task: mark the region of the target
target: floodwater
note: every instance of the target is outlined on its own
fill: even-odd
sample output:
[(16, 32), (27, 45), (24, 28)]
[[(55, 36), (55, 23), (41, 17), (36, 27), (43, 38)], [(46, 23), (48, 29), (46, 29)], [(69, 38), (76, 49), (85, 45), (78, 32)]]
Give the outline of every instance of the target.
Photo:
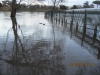
[[(16, 18), (10, 18), (10, 12), (0, 12), (0, 75), (77, 75), (90, 75), (89, 72), (92, 75), (99, 75), (100, 73), (99, 71), (97, 73), (97, 71), (91, 69), (97, 69), (99, 62), (100, 52), (94, 47), (90, 45), (86, 42), (81, 41), (79, 38), (68, 31), (67, 27), (58, 23), (55, 23), (55, 21), (52, 22), (50, 19), (46, 19), (43, 12), (17, 12)], [(100, 68), (98, 68), (98, 70), (100, 70)], [(90, 70), (91, 70), (93, 71), (91, 72)]]

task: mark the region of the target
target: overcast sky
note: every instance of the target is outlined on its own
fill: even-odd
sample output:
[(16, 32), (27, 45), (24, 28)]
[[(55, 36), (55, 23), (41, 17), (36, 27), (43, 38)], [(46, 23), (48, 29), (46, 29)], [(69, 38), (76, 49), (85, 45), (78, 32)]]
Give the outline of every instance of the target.
[(70, 6), (75, 5), (83, 5), (84, 2), (89, 1), (89, 5), (90, 4), (95, 0), (67, 0), (66, 2), (69, 6), (72, 5)]
[[(66, 4), (68, 6), (79, 5), (83, 5), (83, 4), (85, 1), (89, 1), (89, 5), (90, 4), (95, 0), (65, 0), (64, 4)], [(48, 0), (44, 3), (48, 3), (50, 4), (50, 0), (49, 1), (49, 3)], [(0, 0), (1, 1), (3, 0)]]

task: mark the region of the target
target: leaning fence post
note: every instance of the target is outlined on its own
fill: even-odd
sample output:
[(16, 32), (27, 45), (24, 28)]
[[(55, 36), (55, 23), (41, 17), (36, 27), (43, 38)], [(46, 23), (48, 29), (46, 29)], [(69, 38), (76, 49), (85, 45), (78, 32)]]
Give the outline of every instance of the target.
[(93, 39), (93, 43), (94, 45), (97, 35), (97, 26), (96, 24), (94, 31)]
[(78, 21), (76, 24), (76, 34), (78, 31)]

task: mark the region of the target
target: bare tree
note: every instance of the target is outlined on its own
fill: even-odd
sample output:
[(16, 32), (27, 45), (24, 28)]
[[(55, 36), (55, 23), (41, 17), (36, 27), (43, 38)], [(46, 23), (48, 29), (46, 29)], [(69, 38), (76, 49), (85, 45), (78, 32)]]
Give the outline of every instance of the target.
[(33, 3), (37, 0), (25, 0), (25, 1), (27, 4), (29, 8), (32, 4)]
[(37, 1), (41, 3), (41, 4), (45, 4), (41, 1), (45, 1), (43, 0), (23, 0), (27, 3), (28, 7), (29, 8), (33, 3), (36, 4), (37, 2)]
[(42, 2), (40, 3), (44, 3), (42, 1), (44, 0), (20, 0), (18, 4), (16, 1), (17, 0), (12, 0), (12, 8), (11, 13), (11, 17), (15, 17), (16, 15), (17, 5), (21, 5), (19, 4), (23, 1), (27, 2), (27, 4), (30, 8), (30, 4), (31, 6), (33, 2), (34, 3), (37, 1)]
[[(11, 17), (15, 17), (16, 15), (17, 5), (16, 0), (12, 0), (12, 8), (11, 13)], [(21, 2), (21, 0), (20, 0), (18, 4), (22, 3)]]
[(11, 17), (15, 17), (16, 15), (16, 0), (12, 0), (12, 8), (11, 13)]
[[(53, 17), (53, 13), (57, 8), (55, 7), (57, 7), (63, 2), (65, 1), (63, 0), (51, 0), (51, 1), (53, 5), (52, 11), (52, 15)], [(11, 17), (15, 17), (16, 15), (17, 5), (16, 0), (12, 0), (12, 4)], [(32, 5), (32, 3), (36, 3), (34, 2), (39, 1), (42, 3), (43, 0), (25, 0), (26, 3), (27, 1), (28, 6)], [(23, 0), (20, 0), (18, 4), (20, 4), (22, 1)]]
[(83, 8), (89, 8), (89, 1), (86, 1), (83, 6)]
[(62, 2), (63, 4), (64, 0), (51, 0), (53, 6), (51, 16), (52, 19), (54, 11), (56, 11), (58, 6), (61, 5)]
[(64, 0), (51, 0), (53, 5), (53, 7), (52, 11), (54, 11), (58, 8), (55, 7), (58, 7), (62, 2), (63, 4)]

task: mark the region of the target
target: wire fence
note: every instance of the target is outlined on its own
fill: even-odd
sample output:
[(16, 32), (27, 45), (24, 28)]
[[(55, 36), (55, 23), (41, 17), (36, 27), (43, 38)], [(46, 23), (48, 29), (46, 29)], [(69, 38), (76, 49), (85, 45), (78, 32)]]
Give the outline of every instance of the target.
[(92, 8), (93, 9), (83, 9), (69, 10), (63, 12), (57, 11), (54, 12), (50, 11), (45, 13), (46, 17), (48, 17), (52, 18), (57, 21), (62, 22), (62, 24), (65, 23), (64, 25), (65, 25), (71, 29), (69, 30), (74, 30), (77, 32), (75, 33), (80, 32), (85, 35), (89, 35), (88, 36), (93, 38), (93, 43), (95, 43), (95, 39), (96, 40), (100, 41), (100, 9), (96, 9)]
[[(100, 9), (79, 9), (77, 10), (68, 10), (64, 12), (56, 11), (55, 12), (49, 11), (45, 13), (45, 17), (48, 18), (55, 20), (58, 24), (64, 25), (64, 27), (68, 29), (71, 33), (71, 34), (74, 33), (77, 37), (77, 38), (81, 39), (81, 43), (80, 44), (84, 46), (86, 47), (84, 48), (90, 48), (88, 49), (89, 51), (90, 52), (99, 59), (100, 57)], [(84, 42), (86, 44), (83, 44), (83, 40)]]

